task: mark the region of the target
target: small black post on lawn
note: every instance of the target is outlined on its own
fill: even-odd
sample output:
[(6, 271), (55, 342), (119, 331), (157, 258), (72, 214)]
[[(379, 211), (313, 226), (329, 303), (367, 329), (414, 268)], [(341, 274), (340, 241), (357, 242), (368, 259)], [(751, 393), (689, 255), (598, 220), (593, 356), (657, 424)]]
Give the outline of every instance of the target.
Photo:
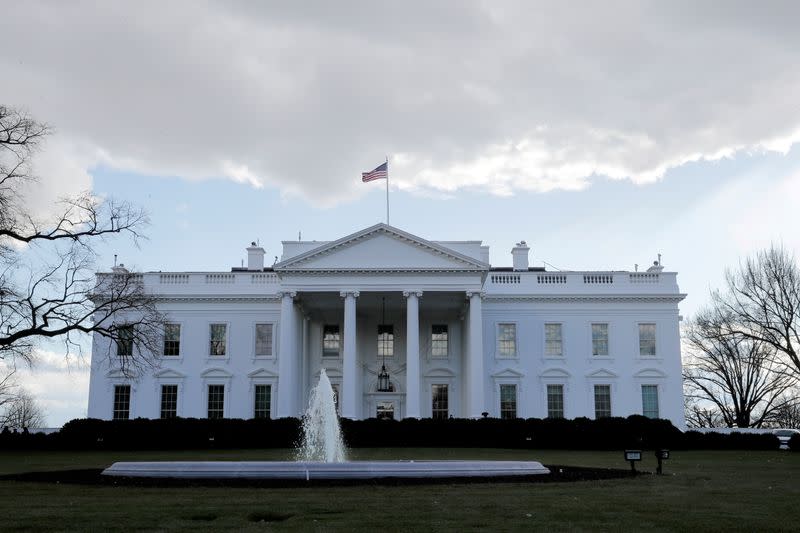
[(630, 462), (632, 475), (636, 474), (635, 462), (641, 461), (642, 454), (641, 450), (625, 450), (624, 453), (625, 460)]
[(658, 461), (657, 474), (660, 475), (663, 473), (662, 468), (662, 460), (669, 459), (670, 455), (669, 450), (665, 449), (660, 449), (655, 451), (655, 454)]

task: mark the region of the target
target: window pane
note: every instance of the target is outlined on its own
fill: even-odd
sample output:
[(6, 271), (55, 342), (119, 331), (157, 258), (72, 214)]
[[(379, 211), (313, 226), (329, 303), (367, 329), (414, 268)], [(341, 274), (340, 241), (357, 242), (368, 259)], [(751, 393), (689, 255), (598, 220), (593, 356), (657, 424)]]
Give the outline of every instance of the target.
[(255, 356), (271, 356), (273, 352), (272, 350), (273, 340), (273, 324), (256, 324), (255, 335), (256, 333), (255, 346)]
[(564, 418), (564, 406), (563, 385), (556, 384), (554, 385), (547, 385), (547, 400), (548, 418)]
[(393, 331), (393, 325), (378, 325), (378, 358), (387, 357), (393, 357), (394, 336)]
[(132, 356), (133, 348), (133, 325), (123, 325), (117, 327), (117, 356)]
[(656, 356), (656, 328), (655, 324), (650, 323), (648, 324), (639, 324), (639, 348), (640, 356)]
[(642, 393), (643, 415), (650, 418), (659, 418), (658, 397), (658, 387), (655, 385), (642, 385)]
[(611, 416), (611, 400), (610, 385), (594, 385), (595, 409), (595, 418), (603, 418)]
[(498, 324), (498, 353), (500, 357), (516, 357), (516, 324)]
[(394, 419), (394, 406), (393, 402), (387, 401), (381, 401), (383, 402), (378, 402), (376, 410), (376, 417), (379, 419)]
[(271, 398), (271, 385), (261, 384), (257, 384), (255, 387), (255, 395), (254, 418), (270, 418)]
[(341, 341), (339, 325), (325, 325), (323, 331), (323, 356), (328, 357), (338, 357), (340, 353), (340, 343)]
[(177, 405), (178, 385), (162, 385), (161, 390), (161, 407), (160, 418), (175, 418), (177, 415)]
[(210, 355), (215, 356), (224, 356), (226, 353), (226, 324), (210, 324)]
[(592, 354), (595, 356), (606, 356), (609, 354), (608, 345), (608, 324), (592, 324)]
[(516, 410), (516, 405), (517, 401), (516, 396), (516, 385), (512, 384), (502, 384), (500, 387), (500, 393), (501, 401), (500, 403), (501, 419), (511, 419), (517, 417)]
[(180, 324), (165, 324), (164, 341), (164, 345), (163, 352), (164, 356), (180, 356)]
[(432, 419), (447, 419), (449, 414), (448, 399), (448, 385), (444, 384), (432, 385)]
[(545, 324), (545, 354), (552, 356), (561, 356), (563, 352), (562, 339), (562, 324)]
[(131, 389), (130, 385), (116, 385), (114, 388), (113, 420), (127, 420), (130, 416), (130, 397)]
[(224, 385), (208, 385), (208, 418), (223, 418), (224, 414)]
[(431, 348), (431, 357), (436, 358), (448, 358), (448, 325), (432, 325)]

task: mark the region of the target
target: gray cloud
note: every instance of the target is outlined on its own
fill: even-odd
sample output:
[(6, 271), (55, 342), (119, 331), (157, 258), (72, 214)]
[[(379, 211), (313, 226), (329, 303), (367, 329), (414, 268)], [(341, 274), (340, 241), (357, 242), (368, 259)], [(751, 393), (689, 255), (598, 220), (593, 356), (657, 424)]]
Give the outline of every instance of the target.
[[(800, 72), (794, 65), (800, 51), (800, 34), (793, 25), (800, 16), (798, 4), (612, 2), (546, 6), (531, 2), (461, 2), (209, 3), (19, 3), (0, 20), (6, 46), (0, 52), (0, 69), (7, 81), (0, 88), (0, 101), (22, 105), (54, 125), (81, 153), (60, 150), (73, 168), (101, 163), (145, 173), (178, 175), (193, 179), (224, 177), (257, 186), (269, 186), (325, 204), (365, 191), (358, 183), (359, 172), (377, 164), (388, 151), (393, 157), (392, 183), (403, 188), (425, 192), (471, 188), (501, 194), (585, 187), (596, 174), (643, 183), (660, 178), (666, 170), (692, 160), (723, 157), (739, 150), (785, 149), (800, 138)], [(56, 178), (72, 183), (70, 173)]]

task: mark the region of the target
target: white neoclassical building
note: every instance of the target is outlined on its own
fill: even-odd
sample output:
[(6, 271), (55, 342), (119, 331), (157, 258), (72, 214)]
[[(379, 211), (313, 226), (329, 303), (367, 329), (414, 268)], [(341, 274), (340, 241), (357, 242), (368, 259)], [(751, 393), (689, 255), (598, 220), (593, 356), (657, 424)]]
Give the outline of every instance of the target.
[(236, 418), (299, 416), (321, 369), (325, 369), (337, 393), (338, 408), (342, 417), (590, 417), (642, 415), (669, 419), (678, 427), (684, 426), (678, 305), (682, 298), (674, 272), (665, 272), (657, 262), (645, 272), (615, 271), (551, 271), (529, 266), (529, 249), (523, 241), (511, 249), (513, 267), (491, 267), (488, 248), (479, 241), (429, 241), (385, 224), (378, 224), (332, 242), (284, 241), (282, 259), (270, 267), (264, 267), (265, 250), (255, 244), (248, 248), (247, 266), (226, 272), (149, 272), (140, 275), (146, 289), (157, 296), (167, 317), (159, 368), (134, 378), (123, 374), (107, 354), (131, 349), (123, 343), (111, 348), (101, 336), (94, 339), (88, 415), (95, 418), (223, 417)]

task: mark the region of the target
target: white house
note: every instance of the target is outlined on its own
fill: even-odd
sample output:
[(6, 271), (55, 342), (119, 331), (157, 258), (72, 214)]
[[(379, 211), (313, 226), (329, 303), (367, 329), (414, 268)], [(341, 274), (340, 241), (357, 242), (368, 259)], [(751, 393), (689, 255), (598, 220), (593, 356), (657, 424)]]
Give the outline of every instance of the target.
[(657, 262), (645, 272), (615, 271), (551, 271), (529, 267), (529, 249), (523, 240), (511, 250), (513, 267), (490, 267), (488, 247), (477, 241), (429, 241), (383, 223), (331, 242), (284, 241), (282, 259), (270, 267), (264, 267), (264, 248), (249, 246), (247, 267), (225, 272), (149, 272), (140, 275), (145, 288), (157, 296), (167, 317), (159, 369), (131, 379), (118, 369), (105, 338), (94, 338), (88, 415), (95, 418), (222, 417), (238, 418), (299, 416), (322, 367), (335, 387), (340, 414), (347, 418), (410, 417), (594, 417), (640, 415), (670, 419), (677, 427), (684, 427), (678, 304), (685, 296), (679, 292), (675, 272), (665, 272)]

